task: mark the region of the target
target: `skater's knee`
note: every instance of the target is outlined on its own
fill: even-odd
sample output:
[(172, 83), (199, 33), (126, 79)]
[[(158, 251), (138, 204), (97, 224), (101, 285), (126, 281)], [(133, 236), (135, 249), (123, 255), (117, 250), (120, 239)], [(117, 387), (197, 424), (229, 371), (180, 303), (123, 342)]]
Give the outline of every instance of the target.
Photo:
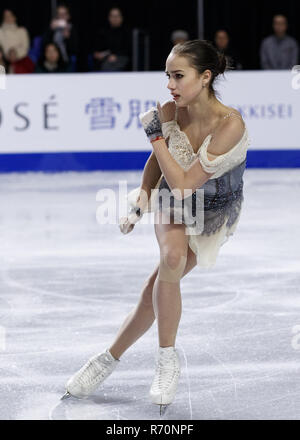
[(179, 282), (183, 274), (186, 265), (187, 259), (187, 255), (182, 255), (182, 251), (175, 249), (171, 249), (164, 252), (161, 252), (160, 257), (160, 264), (159, 268), (158, 277), (160, 281), (164, 281), (176, 283)]

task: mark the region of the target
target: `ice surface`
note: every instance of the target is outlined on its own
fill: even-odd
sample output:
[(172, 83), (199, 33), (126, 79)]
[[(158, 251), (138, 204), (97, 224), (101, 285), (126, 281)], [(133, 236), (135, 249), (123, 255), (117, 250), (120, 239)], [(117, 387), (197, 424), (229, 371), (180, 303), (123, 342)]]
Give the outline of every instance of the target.
[[(140, 184), (141, 172), (96, 172), (90, 173), (36, 174), (32, 173), (0, 175), (0, 257), (1, 261), (0, 292), (0, 419), (160, 419), (158, 407), (149, 401), (148, 394), (154, 373), (154, 360), (158, 344), (156, 324), (122, 356), (119, 366), (90, 399), (84, 401), (71, 399), (60, 402), (66, 380), (92, 355), (105, 349), (112, 341), (121, 324), (138, 300), (143, 283), (159, 262), (159, 250), (152, 224), (138, 224), (130, 235), (121, 235), (118, 225), (99, 225), (96, 220), (96, 191), (105, 188), (117, 189), (119, 180), (127, 180), (129, 190)], [(299, 219), (300, 209), (300, 170), (245, 170), (243, 212), (236, 232), (223, 247), (214, 270), (196, 268), (183, 279), (181, 285), (183, 308), (176, 344), (181, 360), (182, 372), (175, 400), (161, 419), (300, 419), (300, 247)]]

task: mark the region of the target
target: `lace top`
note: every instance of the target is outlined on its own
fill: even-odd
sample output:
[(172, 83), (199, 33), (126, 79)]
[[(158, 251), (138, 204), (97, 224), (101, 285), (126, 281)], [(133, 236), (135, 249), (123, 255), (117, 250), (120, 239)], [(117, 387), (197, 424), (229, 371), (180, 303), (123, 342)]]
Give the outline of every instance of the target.
[[(244, 134), (238, 143), (226, 153), (216, 156), (216, 158), (212, 160), (208, 159), (207, 153), (207, 149), (212, 138), (213, 134), (210, 134), (206, 137), (196, 153), (194, 151), (185, 132), (181, 130), (177, 121), (177, 107), (176, 105), (175, 119), (170, 121), (162, 123), (162, 129), (164, 137), (169, 139), (169, 151), (176, 161), (183, 169), (187, 170), (195, 159), (197, 156), (204, 170), (209, 173), (214, 173), (209, 179), (214, 179), (221, 176), (235, 166), (243, 162), (246, 158), (247, 151), (250, 141), (247, 128), (245, 126)], [(223, 117), (226, 118), (232, 115), (240, 116), (235, 113), (231, 112)]]
[[(210, 161), (207, 156), (207, 149), (214, 133), (209, 134), (195, 153), (186, 134), (181, 130), (177, 122), (177, 106), (174, 120), (162, 123), (162, 129), (164, 137), (169, 139), (168, 145), (170, 153), (181, 167), (187, 170), (197, 157), (204, 170), (213, 174), (201, 188), (204, 190), (204, 205), (201, 198), (197, 199), (196, 191), (190, 197), (185, 199), (185, 203), (188, 208), (187, 213), (182, 207), (180, 203), (174, 204), (166, 191), (161, 191), (162, 201), (157, 191), (152, 191), (149, 203), (144, 212), (154, 212), (158, 208), (167, 212), (172, 211), (180, 217), (182, 212), (186, 228), (186, 232), (189, 237), (189, 246), (197, 257), (197, 266), (205, 268), (210, 268), (214, 266), (220, 249), (223, 245), (234, 232), (239, 221), (243, 199), (243, 174), (246, 164), (247, 149), (250, 143), (247, 128), (245, 128), (242, 138), (229, 152), (218, 156)], [(194, 204), (203, 207), (204, 225), (202, 232), (189, 221), (195, 219)], [(171, 191), (162, 173), (154, 189)], [(128, 195), (128, 201), (133, 207), (140, 192), (140, 187), (132, 190)], [(170, 203), (163, 204), (163, 197), (167, 198)], [(234, 114), (239, 117), (236, 113), (230, 112), (225, 118)]]

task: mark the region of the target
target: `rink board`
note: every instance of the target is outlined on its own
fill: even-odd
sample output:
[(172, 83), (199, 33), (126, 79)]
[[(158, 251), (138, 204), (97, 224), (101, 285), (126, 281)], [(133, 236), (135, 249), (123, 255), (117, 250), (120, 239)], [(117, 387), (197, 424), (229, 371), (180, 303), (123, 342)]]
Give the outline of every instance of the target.
[[(138, 170), (143, 168), (151, 150), (151, 146), (147, 140), (139, 119), (139, 114), (148, 110), (158, 100), (162, 103), (171, 98), (167, 87), (168, 79), (163, 72), (125, 72), (54, 75), (8, 75), (0, 85), (0, 127), (1, 133), (0, 156), (0, 172), (24, 171), (109, 170)], [(259, 71), (229, 72), (217, 82), (216, 87), (223, 102), (241, 112), (247, 125), (251, 140), (247, 161), (247, 167), (266, 167), (275, 168), (300, 166), (300, 136), (297, 126), (300, 119), (300, 74), (295, 71)]]
[[(122, 170), (142, 170), (151, 152), (139, 151), (141, 152), (97, 152), (83, 153), (79, 152), (71, 153), (52, 153), (0, 154), (0, 172), (20, 172), (33, 171), (54, 172), (71, 171)], [(249, 150), (247, 156), (247, 163), (246, 168), (295, 168), (300, 167), (300, 150)]]

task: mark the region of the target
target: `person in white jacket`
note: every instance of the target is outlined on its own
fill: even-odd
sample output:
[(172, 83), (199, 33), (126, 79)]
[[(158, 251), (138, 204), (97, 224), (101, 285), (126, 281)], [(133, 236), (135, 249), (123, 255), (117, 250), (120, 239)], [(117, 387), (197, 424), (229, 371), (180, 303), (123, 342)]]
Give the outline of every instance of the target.
[(2, 23), (0, 27), (0, 45), (3, 48), (5, 56), (8, 57), (9, 52), (12, 48), (16, 51), (17, 59), (21, 59), (27, 56), (29, 50), (30, 44), (30, 40), (28, 32), (26, 28), (17, 25), (17, 20), (16, 16), (12, 10), (6, 9), (3, 13)]

